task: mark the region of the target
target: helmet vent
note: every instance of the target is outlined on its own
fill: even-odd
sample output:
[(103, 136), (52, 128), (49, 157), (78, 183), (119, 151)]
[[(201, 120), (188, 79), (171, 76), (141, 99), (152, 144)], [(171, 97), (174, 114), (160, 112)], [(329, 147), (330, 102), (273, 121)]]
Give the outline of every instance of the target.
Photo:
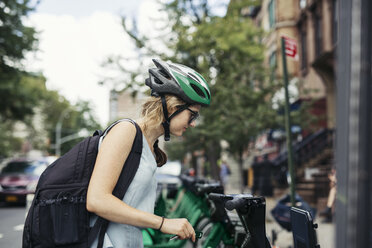
[(160, 75), (161, 75), (167, 79), (170, 80), (171, 78), (164, 70), (160, 70), (158, 71)]
[(155, 83), (158, 84), (162, 84), (164, 83), (157, 78), (154, 78)]
[(200, 82), (199, 79), (192, 74), (190, 73), (188, 73), (189, 78), (190, 77), (197, 82), (201, 83)]
[(209, 91), (206, 90), (207, 98), (208, 99), (210, 99), (210, 96)]
[(174, 70), (183, 75), (186, 76), (185, 72), (183, 71), (178, 67), (174, 65), (170, 64), (169, 63), (169, 67)]
[(201, 89), (196, 85), (194, 84), (190, 84), (191, 86), (194, 90), (200, 97), (205, 98), (205, 96)]

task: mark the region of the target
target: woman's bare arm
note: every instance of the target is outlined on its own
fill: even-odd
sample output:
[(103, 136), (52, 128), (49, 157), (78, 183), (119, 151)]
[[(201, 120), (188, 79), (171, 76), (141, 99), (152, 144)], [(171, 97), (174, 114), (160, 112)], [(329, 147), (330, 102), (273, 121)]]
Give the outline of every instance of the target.
[[(88, 211), (92, 212), (110, 221), (119, 223), (132, 225), (140, 227), (149, 227), (155, 229), (159, 228), (162, 221), (162, 217), (136, 209), (126, 204), (112, 194), (117, 182), (125, 162), (131, 150), (136, 133), (136, 128), (131, 122), (121, 122), (113, 127), (103, 140), (97, 158), (88, 189), (87, 198), (87, 207)], [(195, 233), (189, 222), (185, 219), (166, 219), (163, 224), (161, 231), (167, 233), (179, 235), (182, 239), (191, 237), (194, 242), (195, 238)]]

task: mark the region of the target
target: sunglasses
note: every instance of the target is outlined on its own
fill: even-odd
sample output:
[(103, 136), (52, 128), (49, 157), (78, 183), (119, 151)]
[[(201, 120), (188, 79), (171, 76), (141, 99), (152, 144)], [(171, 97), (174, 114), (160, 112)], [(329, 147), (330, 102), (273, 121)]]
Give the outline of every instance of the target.
[(189, 125), (199, 117), (199, 112), (191, 110), (189, 107), (185, 108), (191, 112), (191, 114), (190, 118), (188, 122)]

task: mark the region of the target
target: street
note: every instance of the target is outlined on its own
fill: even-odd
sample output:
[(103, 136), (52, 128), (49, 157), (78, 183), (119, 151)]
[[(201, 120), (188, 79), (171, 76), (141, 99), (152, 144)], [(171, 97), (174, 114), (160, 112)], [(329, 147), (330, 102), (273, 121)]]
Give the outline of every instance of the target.
[(17, 248), (21, 247), (23, 229), (23, 225), (25, 220), (25, 214), (26, 208), (21, 206), (10, 206), (0, 205), (0, 247)]

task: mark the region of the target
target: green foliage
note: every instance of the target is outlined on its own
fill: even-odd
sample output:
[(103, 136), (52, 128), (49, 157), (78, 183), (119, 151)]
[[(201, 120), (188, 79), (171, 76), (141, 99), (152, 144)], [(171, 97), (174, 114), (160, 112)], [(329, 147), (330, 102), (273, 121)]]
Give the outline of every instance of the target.
[(38, 104), (39, 100), (43, 97), (43, 94), (46, 90), (45, 83), (46, 79), (41, 75), (36, 75), (28, 73), (19, 73), (17, 76), (17, 81), (8, 81), (0, 83), (0, 120), (4, 120), (8, 119), (15, 120), (25, 120), (26, 117), (34, 114), (34, 109)]
[(17, 83), (9, 82), (4, 82), (0, 84), (0, 120), (2, 133), (0, 137), (1, 141), (0, 153), (0, 157), (9, 156), (15, 152), (19, 152), (21, 150), (21, 146), (24, 140), (16, 136), (15, 131), (15, 124), (19, 122), (24, 123), (31, 136), (27, 138), (29, 142), (37, 144), (40, 143), (40, 137), (37, 132), (33, 127), (32, 116), (33, 118), (34, 113), (40, 106), (40, 100), (43, 98), (46, 91), (45, 82), (45, 78), (41, 75), (25, 73), (19, 73), (19, 79)]
[(35, 36), (36, 32), (34, 28), (24, 25), (23, 19), (27, 14), (35, 8), (30, 7), (30, 0), (6, 0), (0, 2), (0, 19), (2, 24), (0, 27), (1, 38), (0, 41), (0, 65), (2, 70), (6, 64), (11, 67), (10, 62), (17, 62), (21, 59), (24, 58), (25, 52), (30, 51), (35, 49), (37, 44)]
[(2, 130), (0, 133), (0, 141), (1, 139), (0, 146), (0, 159), (8, 157), (13, 155), (14, 151), (20, 151), (21, 149), (22, 143), (22, 139), (13, 136), (12, 130), (14, 129), (14, 126), (12, 122), (7, 121), (5, 122), (0, 122), (0, 130)]
[[(102, 129), (101, 125), (96, 121), (96, 117), (93, 115), (92, 110), (93, 110), (90, 102), (84, 101), (78, 101), (74, 106), (70, 106), (71, 110), (63, 123), (62, 137), (65, 136), (77, 133), (83, 129), (85, 129), (90, 133), (88, 134), (93, 134), (94, 131), (98, 129)], [(69, 144), (67, 141), (66, 146), (62, 146), (62, 152), (65, 151), (65, 152), (72, 147), (67, 145)], [(79, 140), (73, 140), (70, 144), (74, 145)]]
[[(212, 102), (210, 107), (203, 110), (203, 121), (194, 132), (199, 133), (193, 137), (185, 137), (191, 140), (191, 144), (201, 143), (205, 150), (211, 143), (218, 144), (221, 139), (228, 140), (231, 153), (239, 156), (247, 146), (250, 140), (258, 134), (263, 129), (273, 125), (275, 113), (272, 108), (270, 98), (279, 87), (264, 82), (266, 73), (263, 64), (264, 47), (260, 42), (263, 32), (252, 24), (250, 19), (242, 17), (240, 13), (241, 8), (248, 5), (251, 1), (234, 1), (230, 2), (226, 17), (212, 16), (206, 14), (212, 12), (208, 10), (208, 5), (194, 6), (200, 11), (189, 19), (194, 20), (191, 25), (186, 25), (180, 22), (181, 18), (189, 13), (186, 6), (194, 1), (173, 1), (165, 7), (170, 14), (171, 23), (173, 23), (172, 29), (176, 34), (177, 39), (169, 42), (169, 46), (175, 51), (175, 55), (168, 59), (192, 66), (211, 82)], [(190, 151), (201, 147), (190, 147)]]
[[(33, 109), (37, 96), (33, 92), (35, 84), (39, 84), (39, 78), (22, 71), (21, 66), (21, 60), (24, 59), (25, 53), (36, 49), (37, 43), (36, 33), (35, 29), (24, 25), (23, 20), (33, 8), (29, 6), (29, 0), (7, 0), (0, 2), (0, 64), (0, 121), (5, 119), (22, 120), (27, 116), (33, 114)], [(41, 84), (36, 87), (43, 87)]]
[[(55, 91), (47, 91), (45, 97), (42, 102), (42, 112), (45, 117), (44, 122), (45, 130), (47, 133), (50, 145), (48, 148), (49, 153), (54, 154), (55, 151), (53, 146), (56, 141), (56, 126), (58, 121), (62, 122), (61, 138), (65, 137), (69, 135), (75, 134), (84, 129), (86, 129), (91, 135), (96, 130), (101, 128), (100, 124), (96, 121), (96, 117), (92, 113), (92, 107), (90, 103), (86, 101), (80, 101), (73, 105)], [(74, 145), (83, 139), (79, 138), (67, 142), (61, 145), (61, 150), (62, 154), (68, 151)]]

